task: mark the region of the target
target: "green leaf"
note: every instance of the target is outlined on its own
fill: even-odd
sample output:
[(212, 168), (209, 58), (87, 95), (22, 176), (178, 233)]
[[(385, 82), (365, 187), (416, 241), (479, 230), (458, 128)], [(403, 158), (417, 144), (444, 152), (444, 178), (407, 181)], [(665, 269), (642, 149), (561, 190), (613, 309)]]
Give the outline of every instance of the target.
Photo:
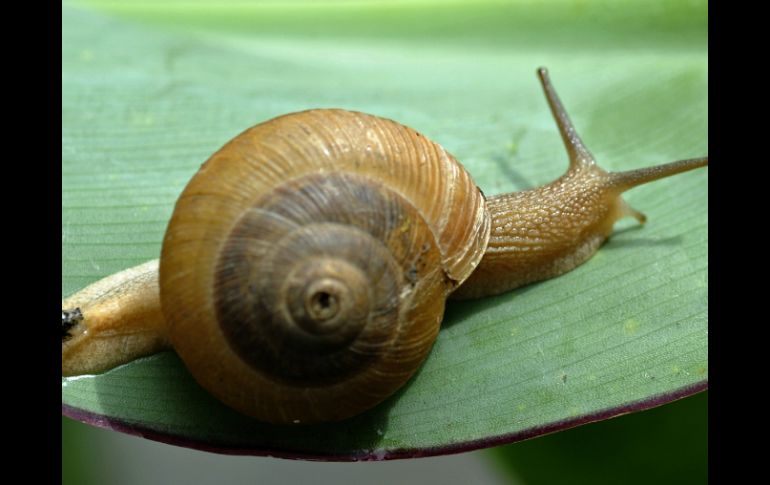
[[(428, 2), (241, 3), (240, 2), (165, 1), (64, 3), (62, 13), (62, 296), (67, 295), (104, 276), (156, 257), (177, 195), (202, 162), (225, 142), (249, 126), (284, 113), (316, 107), (338, 107), (378, 114), (414, 127), (455, 154), (487, 195), (537, 186), (558, 177), (566, 169), (566, 155), (534, 73), (545, 64), (578, 130), (604, 169), (623, 170), (708, 154), (707, 2), (652, 1)], [(589, 262), (561, 277), (481, 301), (449, 302), (440, 336), (422, 369), (399, 393), (370, 412), (341, 423), (301, 428), (268, 426), (238, 415), (201, 391), (172, 352), (146, 358), (101, 375), (62, 379), (63, 413), (81, 420), (166, 441), (220, 451), (334, 459), (368, 459), (426, 455), (504, 443), (667, 402), (705, 388), (708, 375), (708, 169), (659, 181), (627, 193), (626, 200), (650, 217), (644, 228), (623, 220), (610, 241)]]

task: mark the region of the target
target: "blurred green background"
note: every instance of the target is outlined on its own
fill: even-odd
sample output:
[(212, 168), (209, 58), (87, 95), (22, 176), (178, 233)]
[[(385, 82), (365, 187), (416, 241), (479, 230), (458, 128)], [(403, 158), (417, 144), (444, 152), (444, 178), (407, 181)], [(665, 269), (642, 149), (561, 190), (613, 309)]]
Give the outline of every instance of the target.
[[(155, 2), (94, 0), (63, 2), (63, 68), (79, 63), (70, 73), (91, 97), (102, 85), (99, 55), (111, 51), (110, 64), (130, 66), (138, 63), (134, 53), (151, 44), (146, 39), (115, 35), (126, 22), (154, 32), (170, 32), (202, 39), (204, 44), (245, 52), (258, 52), (264, 70), (252, 96), (263, 96), (265, 113), (290, 111), (320, 104), (359, 107), (420, 127), (424, 114), (414, 107), (418, 102), (451, 121), (467, 102), (451, 98), (452, 92), (478, 97), (480, 113), (500, 103), (523, 103), (527, 110), (544, 111), (542, 99), (526, 100), (514, 94), (503, 100), (483, 92), (504, 92), (506, 79), (483, 74), (505, 69), (528, 77), (527, 82), (535, 83), (534, 68), (542, 63), (563, 73), (578, 74), (556, 84), (576, 93), (612, 74), (606, 64), (623, 65), (640, 77), (688, 66), (692, 69), (670, 83), (692, 83), (698, 68), (707, 71), (707, 6), (705, 1), (622, 0), (588, 1), (575, 0), (450, 2), (425, 1), (223, 2), (169, 0)], [(315, 483), (356, 483), (366, 478), (369, 483), (422, 483), (432, 478), (449, 483), (705, 483), (707, 479), (707, 392), (663, 407), (487, 451), (447, 457), (380, 464), (343, 465), (294, 462), (264, 458), (224, 457), (171, 447), (96, 429), (62, 418), (63, 483), (290, 483), (313, 479)], [(648, 111), (638, 111), (639, 120), (626, 121), (591, 100), (569, 99), (570, 111), (600, 113), (605, 124), (584, 127), (583, 138), (614, 140), (602, 148), (608, 159), (619, 159), (635, 143), (635, 135), (623, 123), (648, 122), (666, 103), (694, 104), (703, 93), (661, 89)], [(509, 151), (529, 160), (562, 155), (560, 146), (552, 150), (521, 142), (524, 136), (503, 121), (489, 129), (478, 115), (472, 114), (466, 125), (435, 126), (431, 138), (450, 141), (448, 148), (462, 160), (483, 167), (498, 154), (471, 150), (458, 135), (511, 139)], [(188, 46), (181, 42), (159, 61), (147, 63), (145, 72), (122, 71), (126, 87), (157, 70), (158, 85), (122, 114), (128, 127), (151, 138), (160, 136), (157, 124), (173, 119), (174, 113), (160, 111), (164, 121), (140, 109), (148, 98), (163, 99), (164, 93), (180, 86), (164, 85), (162, 72), (189, 69)], [(109, 257), (69, 261), (63, 284), (64, 295), (130, 262), (141, 263), (157, 249), (157, 240), (143, 241), (139, 234), (135, 251), (122, 255), (111, 269)], [(206, 127), (219, 121), (222, 127), (190, 138), (204, 146), (230, 132), (231, 125), (247, 126), (249, 120), (233, 119), (233, 114), (213, 109), (195, 95), (195, 85), (189, 85), (191, 111), (215, 118), (199, 122)], [(683, 117), (680, 132), (661, 133), (661, 143), (685, 156), (701, 154), (702, 140), (686, 128), (702, 126)], [(543, 183), (552, 174), (537, 168), (523, 173), (525, 180), (506, 180), (497, 169), (488, 170), (477, 177), (479, 184), (500, 191), (526, 183)], [(200, 70), (203, 79), (227, 72), (232, 85), (239, 85), (238, 72), (250, 72), (253, 66), (224, 66), (210, 56)], [(84, 95), (64, 99), (62, 109), (99, 122), (99, 107), (83, 103)], [(403, 94), (414, 76), (430, 76), (425, 66), (435, 66), (441, 77), (433, 88), (423, 81), (421, 91)], [(169, 209), (179, 190), (175, 185), (148, 202)], [(159, 152), (142, 154), (172, 164), (178, 150), (172, 143)], [(639, 97), (646, 82), (612, 93), (616, 100)], [(328, 52), (336, 50), (334, 64), (345, 67), (337, 77), (328, 74)], [(162, 216), (142, 227), (149, 233), (160, 233), (167, 219)], [(78, 43), (96, 29), (105, 43), (91, 46)], [(66, 156), (85, 161), (74, 142), (62, 145)], [(454, 71), (455, 52), (478, 62)], [(413, 68), (414, 73), (381, 71), (390, 63)], [(246, 92), (224, 91), (221, 96), (239, 104)], [(81, 177), (96, 181), (109, 175), (85, 171)], [(343, 91), (351, 85), (377, 86), (375, 90)], [(636, 162), (637, 166), (661, 162), (652, 155)], [(178, 167), (178, 185), (184, 184), (187, 167)], [(258, 89), (270, 85), (274, 103)], [(131, 150), (115, 144), (112, 138), (110, 150)], [(119, 167), (119, 156), (105, 162)], [(486, 85), (479, 88), (478, 79), (484, 76)], [(249, 38), (258, 31), (259, 43)]]
[(184, 484), (310, 483), (329, 484), (338, 483), (413, 484), (432, 483), (457, 484), (641, 484), (704, 484), (708, 482), (707, 464), (708, 442), (707, 424), (708, 393), (704, 392), (657, 408), (587, 425), (523, 442), (490, 449), (450, 456), (376, 463), (372, 462), (349, 464), (303, 462), (259, 457), (237, 457), (217, 455), (175, 447), (92, 427), (62, 417), (63, 484)]

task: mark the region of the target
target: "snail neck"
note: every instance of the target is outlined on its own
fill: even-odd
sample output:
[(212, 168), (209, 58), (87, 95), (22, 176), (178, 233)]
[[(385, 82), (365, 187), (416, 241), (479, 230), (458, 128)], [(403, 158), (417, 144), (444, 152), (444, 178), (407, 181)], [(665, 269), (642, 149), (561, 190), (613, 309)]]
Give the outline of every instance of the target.
[(707, 165), (708, 158), (699, 158), (625, 172), (609, 173), (594, 164), (574, 164), (564, 176), (549, 184), (536, 189), (490, 197), (487, 202), (491, 220), (491, 231), (488, 247), (477, 269), (451, 297), (457, 299), (475, 298), (499, 294), (527, 284), (551, 278), (566, 273), (589, 259), (612, 233), (614, 223), (624, 217), (632, 217), (642, 224), (646, 222), (646, 216), (629, 205), (621, 196), (625, 190), (648, 182)]
[(451, 297), (458, 299), (475, 298), (498, 294), (537, 281), (548, 279), (570, 271), (590, 258), (611, 233), (613, 223), (625, 215), (630, 215), (630, 209), (619, 196), (606, 189), (608, 174), (594, 165), (593, 167), (572, 168), (562, 177), (552, 183), (536, 189), (490, 197), (487, 201), (491, 219), (491, 231), (488, 247), (478, 267), (471, 276)]

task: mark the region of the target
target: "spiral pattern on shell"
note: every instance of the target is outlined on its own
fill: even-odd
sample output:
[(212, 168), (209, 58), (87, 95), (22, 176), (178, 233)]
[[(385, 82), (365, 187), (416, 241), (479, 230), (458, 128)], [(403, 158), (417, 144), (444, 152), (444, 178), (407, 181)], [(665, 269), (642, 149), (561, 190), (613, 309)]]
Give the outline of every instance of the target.
[(199, 383), (222, 401), (241, 412), (274, 423), (307, 423), (344, 419), (380, 403), (406, 382), (425, 359), (439, 330), (447, 294), (468, 277), (482, 257), (489, 234), (489, 219), (484, 209), (484, 198), (469, 175), (444, 149), (409, 128), (389, 120), (345, 110), (313, 110), (279, 117), (245, 131), (212, 156), (192, 179), (178, 201), (164, 241), (160, 267), (161, 301), (173, 346)]

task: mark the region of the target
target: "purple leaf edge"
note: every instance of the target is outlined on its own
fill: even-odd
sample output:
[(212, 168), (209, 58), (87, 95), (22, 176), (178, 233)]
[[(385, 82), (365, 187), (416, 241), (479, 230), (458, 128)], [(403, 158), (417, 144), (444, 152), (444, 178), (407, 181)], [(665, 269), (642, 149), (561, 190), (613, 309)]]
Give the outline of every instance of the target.
[(378, 461), (430, 457), (466, 452), (513, 443), (568, 429), (582, 425), (652, 408), (708, 390), (708, 380), (703, 380), (670, 392), (660, 394), (622, 405), (550, 423), (546, 425), (533, 427), (507, 434), (433, 447), (419, 448), (400, 448), (388, 450), (367, 450), (359, 452), (343, 452), (326, 454), (310, 451), (260, 448), (228, 447), (148, 429), (143, 426), (62, 404), (62, 415), (81, 422), (100, 428), (108, 429), (163, 443), (202, 451), (228, 455), (265, 456), (288, 459), (337, 462), (368, 461)]

